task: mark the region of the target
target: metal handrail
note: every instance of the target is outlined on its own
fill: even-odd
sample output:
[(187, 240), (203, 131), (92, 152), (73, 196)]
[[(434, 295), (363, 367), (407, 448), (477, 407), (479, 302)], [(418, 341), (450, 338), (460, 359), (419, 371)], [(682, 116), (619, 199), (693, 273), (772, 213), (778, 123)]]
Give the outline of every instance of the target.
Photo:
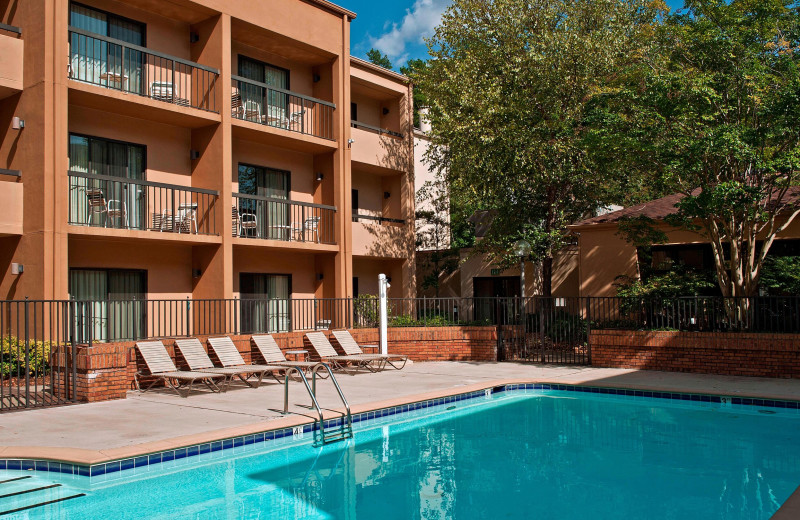
[(205, 189), (150, 181), (111, 176), (98, 174), (91, 174), (69, 170), (67, 175), (77, 177), (115, 182), (119, 182), (129, 184), (169, 189), (174, 189), (183, 191), (210, 195), (219, 196), (219, 192), (215, 190)]
[(374, 131), (380, 134), (385, 134), (400, 138), (405, 137), (401, 133), (393, 131), (379, 127), (356, 121), (351, 121), (351, 127), (356, 128), (363, 128)]
[[(305, 387), (311, 398), (313, 407), (316, 409), (319, 419), (319, 427), (322, 443), (325, 444), (324, 423), (324, 419), (321, 408), (316, 397), (316, 385), (317, 373), (320, 369), (324, 368), (327, 372), (336, 389), (339, 396), (346, 409), (347, 428), (352, 432), (352, 416), (349, 404), (329, 365), (325, 363), (321, 362), (312, 367), (312, 383), (310, 386), (304, 373), (296, 367), (292, 367), (287, 370), (285, 374), (284, 389), (284, 408), (283, 413), (288, 414), (289, 377), (292, 372), (296, 372), (300, 375)], [(344, 423), (342, 428), (344, 431)]]
[(22, 34), (22, 32), (21, 28), (14, 26), (2, 23), (0, 23), (0, 29), (18, 34)]
[(336, 212), (337, 210), (335, 206), (324, 205), (299, 201), (295, 201), (290, 199), (282, 199), (271, 197), (238, 193), (232, 193), (233, 197), (247, 199), (287, 204), (330, 210)]
[(155, 51), (149, 48), (143, 47), (120, 40), (89, 31), (84, 30), (73, 26), (69, 26), (69, 32), (89, 37), (126, 48), (134, 50), (179, 63), (219, 75), (219, 70), (212, 67), (210, 67), (161, 52)]
[(336, 105), (333, 103), (285, 89), (279, 87), (273, 86), (254, 80), (235, 75), (231, 75), (232, 80), (241, 82), (266, 89), (297, 97), (304, 100), (328, 106), (335, 109)]

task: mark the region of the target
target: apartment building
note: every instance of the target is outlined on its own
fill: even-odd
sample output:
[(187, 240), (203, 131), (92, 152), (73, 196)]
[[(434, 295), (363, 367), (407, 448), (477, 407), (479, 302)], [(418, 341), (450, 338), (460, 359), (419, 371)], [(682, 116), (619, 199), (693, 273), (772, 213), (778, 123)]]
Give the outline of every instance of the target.
[(413, 147), (410, 85), (406, 78), (350, 56), (349, 25), (356, 14), (324, 0), (172, 0), (163, 3), (150, 0), (0, 0), (0, 296), (4, 299), (221, 299), (259, 297), (275, 299), (338, 298), (377, 292), (377, 277), (382, 271), (392, 278), (391, 297), (415, 295)]

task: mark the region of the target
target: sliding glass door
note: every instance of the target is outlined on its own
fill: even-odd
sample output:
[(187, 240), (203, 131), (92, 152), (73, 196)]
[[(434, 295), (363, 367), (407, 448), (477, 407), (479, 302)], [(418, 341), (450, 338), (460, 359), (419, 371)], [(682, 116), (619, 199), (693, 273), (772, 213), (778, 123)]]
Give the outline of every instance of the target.
[(290, 305), (291, 279), (290, 275), (251, 273), (240, 273), (241, 323), (243, 333), (252, 333), (261, 332), (265, 333), (284, 332), (290, 330)]
[(264, 200), (240, 198), (240, 214), (248, 213), (255, 215), (257, 230), (247, 230), (251, 234), (263, 238), (286, 241), (290, 240), (291, 226), (288, 200), (290, 189), (290, 172), (286, 171), (244, 164), (239, 164), (238, 171), (238, 187), (239, 193), (264, 197), (278, 200)]
[(76, 300), (74, 320), (77, 341), (100, 341), (133, 340), (146, 336), (146, 272), (137, 270), (78, 269), (69, 269), (69, 290), (70, 298)]
[[(275, 126), (285, 127), (287, 123), (289, 104), (288, 94), (272, 90), (264, 92), (262, 88), (252, 85), (242, 84), (242, 90), (241, 95), (244, 109), (248, 119), (259, 117), (261, 122)], [(289, 90), (289, 71), (248, 57), (239, 56), (238, 70), (239, 76), (285, 90)]]
[[(70, 216), (69, 220), (70, 224), (138, 229), (146, 229), (146, 190), (140, 185), (126, 183), (125, 179), (144, 180), (146, 150), (144, 146), (83, 135), (71, 134), (69, 138), (69, 167), (71, 171), (94, 175), (101, 175), (120, 178), (120, 182), (87, 178), (72, 178), (70, 184)], [(117, 209), (115, 216), (110, 220), (106, 208)]]
[[(144, 56), (141, 51), (129, 48), (124, 48), (120, 45), (73, 33), (71, 37), (71, 78), (138, 94), (144, 94), (145, 77)], [(145, 24), (76, 3), (71, 3), (70, 8), (70, 25), (79, 29), (125, 42), (141, 47), (145, 47)]]

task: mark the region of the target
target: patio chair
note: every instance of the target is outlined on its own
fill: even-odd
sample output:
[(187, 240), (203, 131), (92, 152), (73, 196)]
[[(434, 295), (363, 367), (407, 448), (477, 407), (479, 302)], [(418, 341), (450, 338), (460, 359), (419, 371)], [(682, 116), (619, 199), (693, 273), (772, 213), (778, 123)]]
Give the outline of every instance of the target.
[(262, 105), (259, 101), (253, 100), (244, 99), (242, 104), (243, 106), (243, 113), (244, 119), (250, 121), (259, 123), (263, 123)]
[(191, 233), (193, 224), (194, 229), (194, 234), (198, 234), (197, 213), (198, 203), (180, 203), (175, 218), (175, 222), (178, 233), (184, 232)]
[(207, 342), (210, 348), (214, 351), (223, 367), (227, 367), (246, 368), (262, 372), (262, 376), (266, 373), (271, 373), (274, 378), (280, 382), (280, 380), (274, 373), (278, 371), (285, 370), (285, 368), (276, 364), (269, 364), (265, 365), (257, 364), (247, 364), (242, 357), (232, 340), (227, 335), (222, 337), (208, 338)]
[(305, 241), (306, 237), (306, 233), (311, 232), (312, 236), (316, 236), (315, 241), (319, 244), (319, 230), (320, 216), (311, 216), (313, 217), (308, 217), (300, 223), (292, 225), (292, 233), (298, 235), (300, 241)]
[(280, 365), (286, 367), (294, 367), (303, 370), (312, 370), (316, 367), (320, 366), (320, 362), (310, 361), (288, 361), (273, 336), (266, 334), (263, 335), (255, 335), (251, 336), (251, 340), (266, 363), (273, 365)]
[(190, 104), (188, 100), (184, 98), (176, 97), (174, 94), (174, 86), (172, 82), (152, 82), (150, 89), (150, 97), (153, 99), (183, 106), (189, 106)]
[[(181, 353), (189, 366), (193, 371), (219, 374), (225, 377), (225, 391), (229, 387), (234, 377), (237, 377), (250, 387), (257, 388), (262, 381), (264, 374), (270, 370), (252, 366), (230, 367), (216, 367), (200, 342), (197, 338), (182, 339), (175, 340), (175, 346)], [(251, 384), (247, 379), (253, 375), (258, 375), (258, 380), (255, 384)]]
[(127, 206), (124, 200), (122, 201), (110, 199), (107, 204), (107, 224), (109, 219), (119, 219), (120, 223), (120, 228), (123, 222), (125, 230), (130, 227), (128, 217)]
[(245, 237), (249, 236), (247, 232), (250, 230), (255, 230), (255, 234), (256, 238), (260, 238), (260, 231), (257, 216), (255, 212), (245, 211), (240, 212), (238, 220), (240, 229), (240, 236)]
[(305, 334), (308, 339), (313, 349), (322, 362), (330, 364), (333, 369), (343, 371), (351, 375), (355, 375), (356, 371), (362, 367), (372, 372), (382, 371), (385, 360), (375, 358), (369, 355), (339, 355), (324, 333), (320, 332), (309, 332)]
[[(178, 370), (168, 353), (164, 344), (160, 340), (136, 342), (136, 348), (141, 355), (147, 367), (149, 374), (138, 371), (133, 375), (137, 391), (146, 392), (158, 381), (163, 381), (169, 387), (176, 391), (178, 395), (184, 398), (190, 394), (195, 381), (201, 381), (213, 391), (221, 391), (220, 387), (215, 383), (213, 379), (223, 379), (227, 376), (203, 372)], [(152, 377), (156, 379), (142, 391), (140, 384), (139, 377)], [(186, 388), (185, 395), (181, 393), (181, 388)]]
[(107, 225), (108, 219), (108, 205), (103, 190), (99, 188), (86, 188), (85, 192), (87, 199), (87, 218), (86, 222), (90, 227), (92, 224), (92, 219), (93, 215), (101, 215), (105, 218), (104, 225)]
[[(375, 359), (381, 359), (387, 364), (398, 370), (402, 369), (408, 361), (408, 356), (404, 355), (382, 354), (365, 354), (361, 348), (354, 339), (348, 330), (343, 329), (332, 331), (332, 333), (342, 349), (348, 355), (360, 355), (369, 356)], [(401, 362), (400, 366), (394, 365)]]

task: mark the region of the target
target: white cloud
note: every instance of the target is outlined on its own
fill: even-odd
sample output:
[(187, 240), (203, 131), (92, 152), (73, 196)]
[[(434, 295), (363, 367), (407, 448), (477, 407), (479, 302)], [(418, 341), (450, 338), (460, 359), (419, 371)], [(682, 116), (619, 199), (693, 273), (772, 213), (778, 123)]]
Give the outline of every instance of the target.
[(388, 31), (376, 38), (370, 38), (371, 45), (387, 55), (397, 65), (402, 65), (409, 58), (405, 48), (408, 43), (423, 43), (423, 38), (430, 37), (441, 20), (442, 15), (452, 0), (416, 0), (413, 6), (406, 10), (406, 14), (400, 23), (393, 23)]

